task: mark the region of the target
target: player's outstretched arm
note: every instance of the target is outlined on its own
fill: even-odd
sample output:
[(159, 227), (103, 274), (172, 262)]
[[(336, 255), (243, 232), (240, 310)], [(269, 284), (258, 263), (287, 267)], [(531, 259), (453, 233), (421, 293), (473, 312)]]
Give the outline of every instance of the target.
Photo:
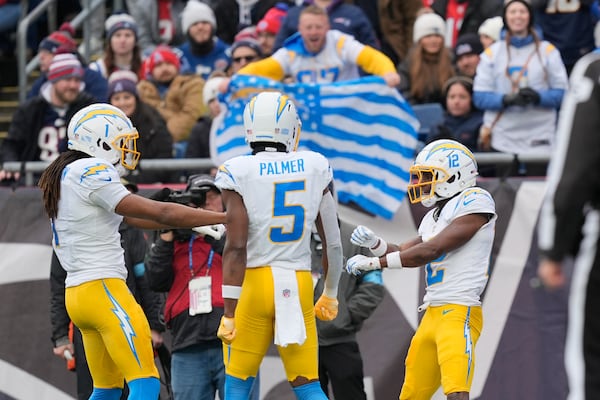
[(131, 194), (126, 196), (120, 201), (115, 210), (119, 214), (124, 216), (128, 224), (144, 229), (162, 229), (174, 227), (177, 228), (192, 228), (204, 225), (213, 225), (227, 222), (225, 213), (214, 212), (169, 202), (163, 202), (152, 200), (135, 194)]
[(392, 251), (388, 248), (387, 253), (381, 257), (367, 257), (363, 255), (357, 255), (350, 258), (346, 264), (346, 271), (351, 274), (358, 275), (363, 272), (384, 268), (401, 268), (406, 267), (413, 268), (422, 266), (434, 260), (443, 254), (459, 248), (466, 243), (478, 232), (481, 227), (489, 221), (490, 215), (486, 214), (469, 214), (458, 218), (453, 221), (443, 230), (429, 241), (422, 242), (420, 238), (416, 239), (398, 247), (401, 250), (396, 251)]

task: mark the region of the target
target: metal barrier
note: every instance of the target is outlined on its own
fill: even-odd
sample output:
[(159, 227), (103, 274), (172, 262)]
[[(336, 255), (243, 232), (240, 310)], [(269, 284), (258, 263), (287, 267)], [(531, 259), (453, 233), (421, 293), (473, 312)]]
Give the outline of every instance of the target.
[[(197, 169), (214, 167), (214, 163), (209, 159), (196, 159), (190, 158), (188, 159), (152, 159), (140, 160), (139, 164), (140, 169), (149, 170), (167, 170), (172, 171)], [(29, 162), (17, 162), (13, 161), (4, 163), (2, 169), (11, 172), (19, 172), (25, 176), (25, 186), (32, 186), (35, 184), (34, 179), (34, 174), (43, 172), (50, 163), (41, 161)]]
[[(152, 159), (140, 160), (139, 165), (141, 169), (148, 170), (179, 170), (208, 168), (215, 167), (211, 159), (203, 159), (185, 158), (183, 159)], [(493, 164), (508, 165), (516, 162), (533, 163), (547, 163), (549, 159), (548, 155), (521, 155), (501, 153), (475, 153), (474, 155), (479, 165), (488, 165)], [(43, 172), (49, 163), (40, 161), (34, 162), (16, 162), (6, 162), (2, 165), (4, 170), (12, 172), (20, 172), (25, 175), (25, 185), (30, 186), (34, 185), (34, 174)]]
[[(47, 13), (49, 22), (48, 25), (50, 33), (56, 30), (56, 0), (44, 0), (33, 10), (20, 21), (17, 30), (17, 51), (18, 73), (19, 99), (20, 102), (26, 101), (27, 79), (30, 75), (39, 65), (39, 57), (36, 55), (27, 63), (27, 47), (26, 38), (28, 27), (45, 13)], [(93, 12), (101, 6), (105, 6), (106, 0), (84, 0), (82, 11), (74, 18), (70, 22), (75, 30), (85, 21), (89, 18)], [(91, 34), (89, 24), (83, 25), (83, 41), (85, 44), (86, 53), (89, 53), (89, 42)], [(83, 54), (84, 58), (88, 60), (90, 54)], [(27, 1), (22, 1), (22, 6), (27, 7)]]

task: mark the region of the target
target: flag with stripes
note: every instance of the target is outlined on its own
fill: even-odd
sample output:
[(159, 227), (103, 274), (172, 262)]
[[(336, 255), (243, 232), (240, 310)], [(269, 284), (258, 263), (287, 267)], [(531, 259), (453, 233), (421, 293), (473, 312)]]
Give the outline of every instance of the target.
[(380, 77), (367, 77), (356, 80), (326, 84), (287, 84), (253, 76), (233, 76), (228, 93), (224, 96), (221, 113), (213, 122), (211, 132), (211, 157), (216, 166), (237, 155), (249, 154), (250, 150), (246, 143), (243, 128), (243, 110), (250, 96), (263, 90), (278, 90), (290, 96), (297, 106), (302, 123), (299, 148), (319, 152), (329, 160), (334, 172), (335, 187), (339, 201), (344, 204), (354, 203), (368, 212), (387, 219), (391, 219), (405, 197), (409, 176), (408, 170), (414, 159), (419, 124), (410, 106), (395, 89), (388, 87)]

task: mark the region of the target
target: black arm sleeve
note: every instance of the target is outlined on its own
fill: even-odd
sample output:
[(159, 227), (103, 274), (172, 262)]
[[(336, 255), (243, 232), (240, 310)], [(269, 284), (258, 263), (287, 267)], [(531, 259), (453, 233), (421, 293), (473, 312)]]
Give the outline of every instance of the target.
[(67, 312), (65, 304), (65, 286), (66, 272), (62, 267), (54, 251), (52, 254), (50, 276), (50, 290), (51, 294), (50, 305), (50, 316), (52, 332), (51, 338), (54, 344), (55, 342), (60, 339), (68, 337), (70, 319)]

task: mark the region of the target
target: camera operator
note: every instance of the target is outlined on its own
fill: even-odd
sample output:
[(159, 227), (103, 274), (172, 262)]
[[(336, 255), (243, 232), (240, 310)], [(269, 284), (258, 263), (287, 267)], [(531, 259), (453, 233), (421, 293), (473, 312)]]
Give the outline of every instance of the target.
[[(216, 335), (223, 311), (223, 300), (221, 292), (222, 278), (222, 252), (225, 239), (223, 225), (209, 227), (202, 227), (191, 230), (161, 231), (158, 238), (151, 248), (146, 264), (146, 274), (151, 288), (156, 291), (168, 292), (164, 312), (164, 320), (172, 334), (171, 382), (175, 399), (214, 399), (217, 390), (220, 398), (224, 400), (224, 383), (225, 379), (222, 344)], [(187, 186), (184, 192), (171, 192), (165, 200), (214, 211), (223, 212), (224, 208), (220, 192), (214, 184), (214, 178), (207, 175), (192, 175), (188, 180)]]

